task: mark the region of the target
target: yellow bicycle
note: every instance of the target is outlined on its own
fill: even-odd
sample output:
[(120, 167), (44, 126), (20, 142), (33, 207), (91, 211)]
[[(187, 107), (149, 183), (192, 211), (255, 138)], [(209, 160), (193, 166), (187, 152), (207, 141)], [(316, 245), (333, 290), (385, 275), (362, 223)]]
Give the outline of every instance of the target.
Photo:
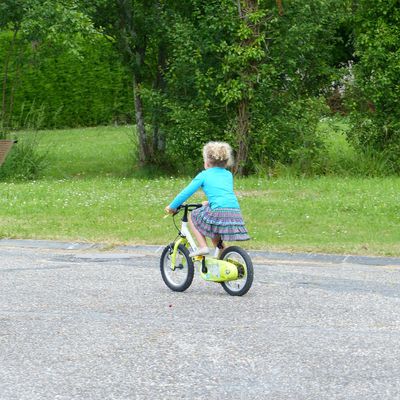
[[(200, 275), (205, 281), (220, 283), (226, 292), (233, 296), (241, 296), (247, 293), (251, 287), (253, 282), (254, 272), (252, 261), (249, 255), (245, 250), (238, 246), (230, 246), (224, 249), (221, 241), (213, 256), (197, 256), (193, 258), (189, 256), (190, 250), (194, 251), (197, 250), (197, 246), (188, 228), (188, 214), (193, 210), (202, 206), (202, 204), (184, 204), (178, 207), (177, 212), (173, 215), (174, 219), (174, 224), (178, 231), (178, 235), (175, 241), (166, 246), (162, 253), (160, 261), (160, 269), (162, 278), (166, 285), (173, 291), (182, 292), (189, 288), (194, 278), (194, 267), (195, 263), (199, 264)], [(175, 215), (183, 211), (180, 228), (175, 224)]]

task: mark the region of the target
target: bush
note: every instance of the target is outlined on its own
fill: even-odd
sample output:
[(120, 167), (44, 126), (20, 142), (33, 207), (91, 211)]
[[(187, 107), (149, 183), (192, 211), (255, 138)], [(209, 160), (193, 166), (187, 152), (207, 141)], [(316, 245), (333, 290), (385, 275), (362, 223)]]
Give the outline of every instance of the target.
[(314, 98), (285, 102), (282, 97), (282, 108), (271, 109), (264, 114), (258, 114), (255, 125), (257, 129), (253, 134), (250, 151), (253, 168), (257, 172), (274, 170), (277, 166), (287, 165), (299, 175), (309, 175), (318, 174), (323, 171), (323, 157), (325, 150), (324, 140), (318, 128), (319, 120), (328, 111), (323, 99)]
[(399, 66), (400, 62), (400, 54), (398, 50), (400, 46), (399, 24), (400, 18), (400, 8), (393, 2), (373, 2), (362, 0), (358, 6), (356, 16), (355, 44), (356, 54), (359, 58), (354, 68), (355, 82), (347, 89), (347, 101), (352, 111), (351, 118), (353, 128), (349, 137), (355, 145), (365, 152), (383, 153), (388, 161), (387, 168), (392, 171), (400, 172), (400, 163), (398, 155), (400, 148), (400, 110), (399, 106), (400, 96), (398, 88), (400, 84)]

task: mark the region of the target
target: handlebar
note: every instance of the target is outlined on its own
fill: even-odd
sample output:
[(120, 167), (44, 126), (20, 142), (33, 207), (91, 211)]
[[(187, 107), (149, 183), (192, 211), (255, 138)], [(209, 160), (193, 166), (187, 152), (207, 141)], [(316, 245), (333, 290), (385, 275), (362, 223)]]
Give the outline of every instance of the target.
[(192, 204), (181, 204), (176, 210), (173, 214), (168, 214), (163, 216), (165, 217), (162, 218), (167, 218), (171, 215), (174, 216), (178, 214), (183, 210), (185, 210), (185, 215), (187, 215), (188, 211), (192, 211), (197, 209), (198, 208), (203, 207), (203, 204), (194, 203)]
[(180, 210), (184, 209), (184, 213), (182, 217), (182, 222), (188, 222), (188, 215), (189, 211), (192, 211), (199, 208), (203, 206), (202, 204), (183, 204), (177, 208), (177, 214)]
[(179, 206), (176, 210), (176, 214), (182, 210), (183, 209), (187, 210), (188, 211), (192, 211), (203, 206), (203, 204), (195, 203), (190, 204), (190, 203), (188, 204), (183, 204)]
[[(189, 211), (192, 211), (199, 208), (203, 206), (203, 204), (193, 203), (189, 203), (191, 204), (184, 204), (180, 205), (172, 215), (173, 216), (177, 215), (180, 211), (184, 210), (184, 214), (182, 218), (183, 223), (188, 221), (188, 215)], [(164, 218), (168, 217), (168, 215), (167, 214)]]

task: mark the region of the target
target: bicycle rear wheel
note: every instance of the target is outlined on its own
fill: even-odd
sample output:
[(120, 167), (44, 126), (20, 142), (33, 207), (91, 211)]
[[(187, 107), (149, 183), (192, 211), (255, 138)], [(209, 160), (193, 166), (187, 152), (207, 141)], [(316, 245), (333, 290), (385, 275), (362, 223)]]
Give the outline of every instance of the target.
[(194, 265), (187, 248), (181, 244), (178, 246), (176, 255), (175, 268), (172, 267), (172, 256), (174, 248), (174, 243), (172, 243), (165, 247), (162, 253), (160, 261), (160, 269), (162, 278), (164, 282), (171, 290), (179, 292), (185, 291), (192, 283), (194, 275)]
[(238, 270), (238, 279), (220, 283), (226, 292), (233, 296), (241, 296), (247, 293), (251, 287), (253, 282), (254, 274), (254, 270), (251, 258), (245, 250), (237, 246), (231, 246), (223, 250), (219, 258), (232, 263), (235, 264)]

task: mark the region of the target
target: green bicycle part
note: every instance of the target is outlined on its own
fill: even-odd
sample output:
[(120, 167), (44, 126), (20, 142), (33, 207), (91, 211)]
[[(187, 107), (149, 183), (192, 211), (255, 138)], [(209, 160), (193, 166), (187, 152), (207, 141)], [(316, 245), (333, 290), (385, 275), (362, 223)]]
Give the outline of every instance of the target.
[(247, 270), (246, 265), (239, 262), (236, 260), (228, 259), (224, 261), (226, 261), (230, 263), (235, 265), (237, 267), (238, 275), (237, 279), (240, 279), (247, 274)]
[(236, 263), (231, 262), (210, 257), (205, 257), (204, 261), (206, 269), (206, 273), (201, 270), (200, 274), (203, 279), (207, 281), (217, 282), (221, 282), (232, 281), (238, 279), (238, 268)]
[(176, 258), (178, 247), (181, 244), (187, 245), (187, 239), (182, 237), (181, 237), (174, 243), (174, 247), (173, 251), (171, 255), (171, 269), (174, 271), (176, 267)]

